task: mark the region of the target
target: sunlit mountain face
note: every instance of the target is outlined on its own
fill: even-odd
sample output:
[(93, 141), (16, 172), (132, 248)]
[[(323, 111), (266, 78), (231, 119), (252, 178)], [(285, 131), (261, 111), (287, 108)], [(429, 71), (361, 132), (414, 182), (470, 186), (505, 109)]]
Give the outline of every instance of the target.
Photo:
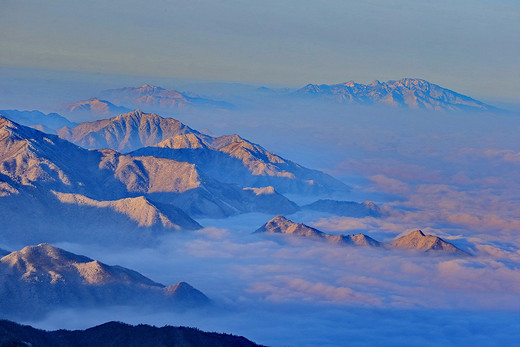
[(131, 2), (119, 0), (79, 2), (59, 0), (48, 2), (3, 1), (0, 8), (0, 346), (516, 346), (520, 340), (520, 139), (520, 97), (518, 80), (520, 3), (512, 1), (459, 1), (440, 4), (422, 1), (301, 1), (265, 2), (165, 1)]

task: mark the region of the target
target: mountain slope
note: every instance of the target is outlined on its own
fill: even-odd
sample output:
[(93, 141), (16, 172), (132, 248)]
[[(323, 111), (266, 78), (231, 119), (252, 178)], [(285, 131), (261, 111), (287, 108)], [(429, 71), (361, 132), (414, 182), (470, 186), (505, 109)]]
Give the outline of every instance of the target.
[(66, 189), (76, 188), (81, 189), (93, 174), (89, 170), (89, 164), (96, 159), (96, 154), (81, 148), (54, 135), (50, 135), (12, 122), (5, 118), (0, 117), (0, 173), (6, 176), (15, 182), (32, 187), (36, 181), (50, 187), (62, 187)]
[(430, 235), (426, 235), (420, 230), (416, 230), (391, 242), (389, 246), (405, 249), (409, 249), (432, 253), (442, 253), (460, 255), (469, 255), (467, 253), (441, 238)]
[(302, 194), (307, 193), (319, 193), (337, 191), (348, 191), (349, 187), (330, 176), (319, 171), (306, 168), (270, 152), (258, 145), (250, 142), (237, 135), (228, 135), (214, 138), (210, 136), (194, 133), (174, 136), (153, 146), (147, 147), (131, 152), (132, 155), (144, 155), (167, 158), (193, 163), (210, 176), (222, 182), (233, 183), (246, 187), (261, 187), (272, 186), (281, 193), (289, 192)]
[(403, 107), (413, 109), (423, 109), (448, 111), (461, 110), (486, 111), (496, 110), (496, 108), (464, 95), (457, 93), (421, 79), (404, 78), (397, 81), (388, 81), (383, 83), (376, 81), (368, 85), (356, 83), (352, 81), (344, 83), (332, 85), (316, 85), (310, 84), (302, 88), (295, 92), (296, 95), (318, 97), (332, 100), (342, 103), (349, 103), (369, 105), (377, 104)]
[(377, 247), (381, 246), (381, 243), (364, 234), (350, 235), (333, 235), (325, 233), (301, 223), (295, 223), (282, 216), (276, 216), (254, 232), (257, 233), (286, 234), (312, 239), (324, 241), (337, 244), (363, 246)]
[(183, 229), (188, 230), (195, 230), (203, 227), (195, 221), (180, 209), (170, 205), (154, 203), (142, 196), (134, 198), (128, 198), (112, 201), (99, 201), (77, 194), (54, 192), (59, 201), (66, 204), (72, 204), (80, 206), (84, 206), (95, 207), (100, 210), (105, 209), (111, 210), (126, 216), (133, 221), (140, 227), (149, 227), (179, 230)]
[(169, 204), (155, 202), (141, 196), (133, 198), (124, 198), (117, 200), (95, 200), (80, 194), (55, 192), (33, 187), (17, 186), (18, 193), (0, 199), (0, 209), (2, 213), (2, 241), (12, 243), (71, 242), (89, 244), (97, 244), (114, 243), (126, 247), (141, 247), (155, 244), (160, 236), (181, 231), (185, 231), (198, 229), (202, 227), (183, 211)]
[(179, 92), (175, 90), (170, 90), (147, 84), (145, 84), (140, 87), (128, 87), (116, 89), (106, 90), (100, 93), (103, 98), (120, 105), (124, 105), (133, 108), (138, 108), (146, 110), (149, 112), (168, 111), (183, 111), (202, 107), (207, 108), (229, 108), (231, 105), (225, 102), (217, 101), (203, 98), (193, 95)]
[(60, 109), (62, 113), (68, 116), (75, 117), (86, 117), (90, 118), (97, 117), (109, 117), (118, 115), (124, 113), (130, 112), (131, 110), (125, 107), (117, 106), (106, 100), (101, 100), (98, 98), (90, 98), (90, 99), (62, 105)]
[(84, 256), (74, 254), (47, 244), (40, 244), (36, 246), (28, 246), (19, 251), (12, 252), (0, 259), (0, 273), (3, 279), (0, 285), (0, 297), (10, 297), (9, 301), (0, 306), (0, 315), (16, 315), (20, 312), (31, 312), (31, 314), (40, 314), (59, 307), (98, 307), (108, 305), (142, 305), (143, 301), (150, 305), (165, 305), (172, 309), (176, 307), (194, 307), (209, 304), (209, 299), (197, 290), (186, 284), (180, 284), (168, 287), (153, 281), (135, 271), (119, 266), (110, 266)]
[(84, 330), (70, 331), (66, 330), (50, 331), (39, 330), (27, 325), (22, 325), (6, 320), (0, 320), (0, 346), (39, 346), (43, 347), (58, 346), (74, 346), (78, 347), (97, 346), (200, 346), (226, 347), (230, 346), (243, 347), (251, 347), (260, 346), (243, 337), (219, 333), (212, 333), (204, 332), (194, 328), (165, 326), (160, 328), (142, 324), (134, 326), (118, 322), (109, 322)]

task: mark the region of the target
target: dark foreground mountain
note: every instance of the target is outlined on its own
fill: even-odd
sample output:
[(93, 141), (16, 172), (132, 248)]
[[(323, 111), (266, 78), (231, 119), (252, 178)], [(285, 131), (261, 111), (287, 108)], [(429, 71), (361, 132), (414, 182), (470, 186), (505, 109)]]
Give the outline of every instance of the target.
[(0, 116), (4, 117), (19, 124), (37, 129), (49, 133), (55, 133), (57, 129), (64, 127), (73, 127), (78, 124), (71, 122), (67, 119), (56, 113), (45, 114), (39, 111), (34, 110), (32, 111), (6, 110), (0, 110)]
[(297, 236), (343, 245), (349, 245), (364, 246), (377, 247), (381, 246), (381, 243), (364, 234), (350, 235), (333, 235), (325, 233), (301, 223), (295, 223), (282, 216), (276, 216), (254, 232), (257, 233), (286, 234)]
[(171, 310), (201, 307), (210, 303), (209, 299), (203, 294), (183, 281), (168, 287), (153, 281), (135, 271), (119, 266), (110, 266), (84, 256), (74, 254), (48, 244), (40, 244), (36, 246), (29, 246), (0, 258), (0, 301), (0, 315), (4, 317), (22, 316), (33, 317), (58, 308), (71, 307), (79, 307), (90, 308), (121, 305), (157, 307)]
[(458, 248), (454, 245), (438, 237), (431, 235), (426, 235), (420, 230), (416, 230), (391, 242), (389, 245), (393, 247), (416, 250), (431, 253), (442, 253), (458, 255), (469, 255), (466, 252)]
[(3, 249), (0, 249), (0, 257), (2, 257), (10, 253), (12, 253), (8, 251)]
[(24, 346), (39, 346), (43, 347), (60, 346), (88, 347), (95, 346), (133, 346), (137, 347), (146, 346), (157, 346), (172, 347), (176, 346), (191, 347), (207, 346), (222, 347), (234, 346), (238, 347), (261, 346), (243, 337), (226, 334), (205, 332), (194, 328), (165, 326), (160, 328), (142, 324), (134, 326), (119, 322), (109, 322), (84, 330), (78, 330), (70, 331), (66, 330), (46, 331), (34, 328), (30, 326), (18, 324), (7, 320), (0, 320), (0, 345), (5, 347)]
[(174, 111), (189, 111), (194, 109), (207, 108), (231, 108), (230, 104), (225, 102), (203, 98), (199, 96), (189, 93), (185, 93), (174, 90), (170, 90), (147, 84), (137, 87), (129, 87), (107, 90), (100, 92), (100, 96), (118, 105), (122, 105), (127, 107), (144, 109), (149, 112)]
[(326, 199), (321, 199), (317, 201), (307, 205), (302, 206), (302, 209), (315, 210), (315, 211), (326, 212), (341, 216), (350, 217), (357, 217), (357, 218), (370, 216), (371, 217), (380, 217), (381, 213), (380, 209), (374, 202), (367, 201), (360, 203), (355, 202), (351, 201), (341, 201)]
[(381, 243), (364, 234), (350, 235), (336, 235), (328, 234), (303, 224), (293, 222), (282, 216), (276, 216), (258, 229), (253, 233), (285, 234), (344, 245), (368, 246), (377, 247), (383, 246), (393, 248), (407, 249), (432, 254), (442, 255), (467, 256), (469, 254), (450, 243), (438, 237), (430, 235), (424, 235), (419, 229), (388, 244)]
[(310, 84), (296, 91), (296, 95), (303, 96), (309, 96), (332, 100), (337, 102), (366, 105), (381, 105), (396, 106), (413, 109), (441, 110), (446, 111), (491, 111), (499, 109), (487, 104), (421, 79), (406, 78), (396, 81), (392, 81), (383, 82), (375, 81), (371, 84), (367, 85), (358, 83), (352, 81), (344, 83), (331, 85), (318, 85)]

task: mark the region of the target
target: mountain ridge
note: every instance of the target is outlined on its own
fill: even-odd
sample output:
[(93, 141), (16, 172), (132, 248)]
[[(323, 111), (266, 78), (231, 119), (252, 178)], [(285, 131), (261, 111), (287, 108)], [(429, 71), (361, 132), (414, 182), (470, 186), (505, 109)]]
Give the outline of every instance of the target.
[(333, 235), (325, 233), (317, 229), (313, 228), (301, 223), (295, 223), (280, 215), (275, 217), (259, 228), (253, 233), (260, 233), (283, 234), (293, 235), (311, 239), (325, 241), (331, 243), (343, 245), (352, 245), (370, 247), (380, 247), (381, 243), (364, 234), (348, 235), (344, 234), (340, 235)]
[(409, 250), (413, 250), (426, 253), (441, 255), (441, 254), (459, 256), (467, 256), (470, 254), (436, 236), (430, 235), (426, 235), (420, 230), (414, 231), (391, 242), (386, 244), (378, 241), (364, 234), (348, 235), (344, 234), (336, 235), (329, 234), (301, 223), (296, 223), (280, 215), (273, 218), (255, 231), (254, 233), (284, 234), (291, 235), (343, 245), (350, 245), (375, 247), (396, 248)]
[[(194, 164), (165, 158), (125, 155), (111, 149), (88, 150), (55, 136), (14, 123), (4, 118), (0, 118), (0, 208), (3, 212), (4, 237), (12, 241), (30, 243), (80, 240), (84, 242), (101, 242), (104, 236), (108, 241), (119, 237), (121, 242), (150, 242), (158, 235), (180, 229), (193, 230), (201, 227), (191, 217), (208, 217), (221, 218), (245, 212), (292, 213), (299, 209), (294, 203), (275, 191), (270, 194), (258, 194), (253, 190), (236, 185), (217, 181), (203, 172)], [(20, 215), (21, 210), (33, 211), (26, 216)], [(95, 232), (89, 231), (89, 223)], [(144, 216), (136, 216), (139, 211)], [(116, 224), (121, 226), (110, 228)]]
[(370, 84), (363, 84), (352, 81), (330, 85), (323, 84), (321, 85), (309, 84), (293, 93), (297, 96), (307, 96), (320, 97), (342, 103), (348, 103), (366, 105), (373, 105), (377, 104), (414, 109), (420, 109), (450, 111), (497, 111), (499, 109), (472, 98), (434, 84), (422, 79), (412, 78), (403, 78), (399, 80), (390, 80), (386, 82), (375, 81)]
[(200, 108), (222, 108), (226, 109), (231, 107), (230, 103), (205, 98), (189, 93), (182, 92), (172, 89), (170, 90), (149, 84), (145, 84), (139, 87), (126, 87), (101, 91), (100, 96), (116, 104), (134, 108), (144, 109), (150, 112), (171, 111), (185, 111)]
[(154, 113), (145, 113), (139, 110), (124, 113), (108, 119), (104, 119), (91, 122), (84, 122), (72, 128), (64, 127), (57, 131), (59, 136), (67, 140), (89, 149), (94, 149), (111, 148), (121, 152), (130, 151), (147, 146), (152, 145), (177, 135), (188, 133), (198, 133), (197, 131), (190, 128), (177, 120), (170, 118), (163, 118)]
[(151, 305), (167, 305), (172, 308), (197, 307), (206, 305), (211, 302), (203, 293), (183, 282), (168, 287), (160, 283), (155, 282), (135, 271), (117, 265), (111, 266), (84, 256), (69, 252), (46, 243), (33, 246), (27, 246), (20, 250), (12, 252), (0, 259), (0, 274), (3, 279), (0, 288), (0, 297), (10, 297), (9, 302), (4, 302), (0, 309), (0, 315), (16, 315), (22, 312), (31, 312), (31, 314), (42, 314), (58, 307), (97, 307), (107, 305), (128, 305), (139, 306), (145, 302)]
[(243, 347), (263, 347), (243, 337), (220, 333), (204, 332), (195, 328), (166, 326), (158, 327), (142, 324), (135, 326), (119, 322), (108, 322), (83, 330), (65, 330), (47, 331), (34, 328), (28, 325), (23, 325), (7, 320), (0, 320), (0, 346), (41, 346), (45, 347), (58, 346), (74, 346), (79, 347), (112, 345), (131, 346), (203, 346), (226, 347), (230, 346)]
[(111, 148), (120, 152), (126, 152), (133, 156), (150, 156), (194, 164), (211, 177), (224, 183), (237, 184), (243, 187), (261, 187), (272, 186), (281, 193), (292, 192), (300, 193), (342, 191), (350, 191), (348, 186), (328, 175), (316, 170), (309, 169), (268, 151), (261, 146), (246, 140), (236, 134), (214, 137), (203, 134), (172, 118), (165, 118), (153, 113), (147, 113), (137, 110), (108, 119), (82, 123), (73, 128), (63, 128), (58, 130), (58, 135), (62, 138), (89, 149)]
[(93, 97), (86, 100), (81, 100), (76, 102), (64, 104), (59, 107), (60, 111), (68, 116), (75, 117), (85, 117), (90, 118), (102, 116), (106, 117), (109, 116), (115, 116), (122, 113), (126, 113), (131, 111), (131, 109), (124, 107), (115, 105), (109, 101), (100, 99), (96, 97)]

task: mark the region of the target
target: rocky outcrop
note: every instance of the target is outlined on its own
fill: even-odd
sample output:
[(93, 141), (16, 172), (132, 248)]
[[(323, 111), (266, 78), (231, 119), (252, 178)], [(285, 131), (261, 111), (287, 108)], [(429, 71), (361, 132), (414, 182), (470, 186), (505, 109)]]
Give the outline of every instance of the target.
[(286, 234), (317, 240), (343, 245), (353, 245), (360, 246), (377, 247), (381, 246), (381, 243), (364, 234), (350, 235), (334, 235), (325, 233), (301, 223), (296, 223), (289, 220), (282, 216), (276, 216), (254, 232), (257, 233)]

